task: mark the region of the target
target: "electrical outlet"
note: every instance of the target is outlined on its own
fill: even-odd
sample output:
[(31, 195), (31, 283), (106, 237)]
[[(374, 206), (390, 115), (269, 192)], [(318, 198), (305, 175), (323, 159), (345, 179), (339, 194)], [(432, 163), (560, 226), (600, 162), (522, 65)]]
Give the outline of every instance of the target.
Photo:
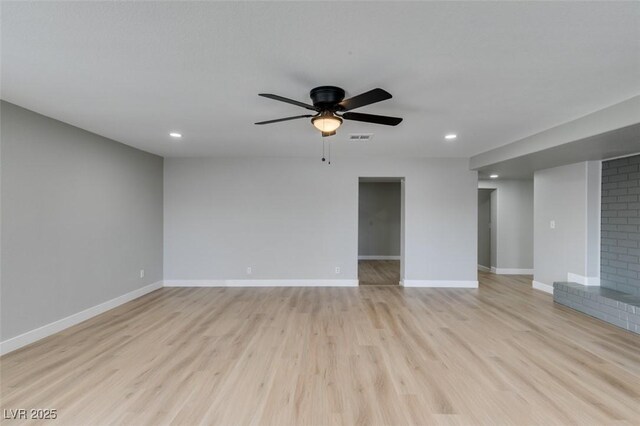
[(141, 269), (140, 272), (140, 278), (144, 278), (145, 274), (145, 270), (143, 269)]
[(335, 267), (335, 274), (340, 274), (340, 267)]
[(251, 275), (252, 273), (252, 267), (247, 267), (246, 270), (247, 275)]
[(555, 220), (551, 220), (550, 223), (550, 229), (555, 229), (556, 225)]

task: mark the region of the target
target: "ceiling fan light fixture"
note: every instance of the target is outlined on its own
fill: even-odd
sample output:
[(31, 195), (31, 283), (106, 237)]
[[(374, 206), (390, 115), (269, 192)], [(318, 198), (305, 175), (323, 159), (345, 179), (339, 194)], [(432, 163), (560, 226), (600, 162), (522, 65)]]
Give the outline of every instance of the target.
[(343, 120), (339, 117), (329, 111), (326, 111), (311, 119), (312, 124), (319, 130), (324, 133), (332, 133), (336, 131), (341, 125)]

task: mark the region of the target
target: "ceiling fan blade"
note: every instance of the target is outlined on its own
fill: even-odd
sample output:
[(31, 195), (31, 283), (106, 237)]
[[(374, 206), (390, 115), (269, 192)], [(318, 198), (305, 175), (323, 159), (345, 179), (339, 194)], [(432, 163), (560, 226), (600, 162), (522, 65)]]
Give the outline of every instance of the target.
[(308, 114), (310, 115), (303, 115), (288, 117), (277, 119), (265, 121), (257, 122), (253, 124), (259, 125), (275, 123), (285, 121), (297, 119), (302, 118), (306, 118), (313, 117), (313, 115)]
[(302, 107), (310, 110), (317, 111), (318, 109), (312, 105), (306, 104), (305, 103), (294, 100), (277, 95), (262, 93), (258, 95), (264, 97), (271, 99), (287, 103)]
[(327, 137), (332, 136), (336, 134), (336, 131), (335, 130), (331, 132), (322, 132), (322, 137)]
[(392, 95), (384, 90), (379, 88), (377, 88), (372, 90), (342, 101), (338, 104), (340, 105), (342, 111), (349, 111), (361, 107), (382, 101), (392, 98)]
[(360, 113), (351, 112), (347, 112), (342, 115), (344, 119), (385, 125), (395, 126), (402, 122), (403, 118)]

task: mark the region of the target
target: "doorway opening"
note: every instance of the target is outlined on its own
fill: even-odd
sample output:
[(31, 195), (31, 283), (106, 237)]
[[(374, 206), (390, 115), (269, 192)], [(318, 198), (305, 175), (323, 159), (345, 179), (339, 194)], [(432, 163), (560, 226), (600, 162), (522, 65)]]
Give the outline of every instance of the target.
[(479, 271), (486, 272), (490, 272), (495, 270), (496, 260), (496, 230), (497, 195), (495, 189), (478, 189), (478, 236), (477, 240), (478, 248), (478, 259), (477, 263)]
[(399, 285), (403, 275), (404, 265), (403, 259), (404, 235), (404, 178), (359, 178), (358, 251), (358, 277), (360, 285), (388, 285), (395, 286)]

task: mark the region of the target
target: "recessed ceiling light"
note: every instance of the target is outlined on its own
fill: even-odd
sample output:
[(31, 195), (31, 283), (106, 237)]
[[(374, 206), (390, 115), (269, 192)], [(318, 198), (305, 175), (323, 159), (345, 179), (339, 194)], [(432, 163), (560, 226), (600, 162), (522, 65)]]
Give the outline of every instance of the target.
[(445, 139), (448, 140), (453, 140), (457, 138), (457, 135), (455, 134), (447, 134), (446, 136), (445, 134)]
[(491, 179), (495, 179), (499, 177), (499, 175), (497, 174), (492, 174), (489, 176)]
[(170, 132), (169, 135), (174, 138), (181, 138), (182, 136), (182, 134), (177, 132)]

